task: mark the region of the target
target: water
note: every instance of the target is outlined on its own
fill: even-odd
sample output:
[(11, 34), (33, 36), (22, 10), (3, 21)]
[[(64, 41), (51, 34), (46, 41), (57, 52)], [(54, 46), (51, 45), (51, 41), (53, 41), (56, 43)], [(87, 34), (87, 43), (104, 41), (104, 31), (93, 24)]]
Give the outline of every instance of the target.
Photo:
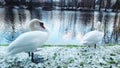
[(94, 26), (95, 26), (97, 21), (101, 21), (103, 25), (103, 28), (102, 28), (105, 33), (104, 38), (102, 42), (103, 44), (106, 43), (106, 44), (111, 43), (116, 44), (120, 44), (120, 13), (104, 12), (91, 12), (73, 11), (61, 11), (59, 10), (45, 11), (38, 8), (33, 10), (19, 9), (4, 8), (0, 8), (0, 40), (0, 44), (7, 43), (9, 43), (16, 39), (19, 35), (29, 30), (25, 28), (26, 25), (24, 24), (28, 23), (31, 18), (37, 18), (43, 21), (47, 27), (48, 27), (50, 31), (50, 35), (49, 39), (46, 43), (46, 44), (57, 45), (74, 44), (79, 44), (80, 40), (84, 34), (90, 31), (95, 29)]

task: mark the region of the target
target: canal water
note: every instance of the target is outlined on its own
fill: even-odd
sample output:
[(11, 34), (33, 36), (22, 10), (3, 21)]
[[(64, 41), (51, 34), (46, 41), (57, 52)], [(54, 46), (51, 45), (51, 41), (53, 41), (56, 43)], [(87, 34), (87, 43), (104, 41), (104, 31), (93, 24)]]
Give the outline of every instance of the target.
[(68, 45), (70, 44), (75, 45), (79, 45), (81, 38), (88, 32), (92, 30), (95, 30), (96, 23), (97, 21), (101, 21), (103, 26), (102, 25), (102, 30), (105, 34), (104, 33), (104, 37), (102, 41), (102, 44), (120, 44), (120, 13), (116, 12), (108, 12), (86, 11), (66, 11), (54, 10), (48, 11), (42, 10), (38, 8), (34, 9), (35, 10), (20, 9), (2, 8), (0, 8), (0, 44), (3, 44), (10, 43), (14, 40), (21, 34), (30, 30), (26, 29), (26, 25), (24, 25), (30, 21), (28, 20), (34, 19), (32, 18), (37, 18), (44, 22), (47, 27), (49, 28), (50, 34), (49, 40), (44, 44), (57, 45)]

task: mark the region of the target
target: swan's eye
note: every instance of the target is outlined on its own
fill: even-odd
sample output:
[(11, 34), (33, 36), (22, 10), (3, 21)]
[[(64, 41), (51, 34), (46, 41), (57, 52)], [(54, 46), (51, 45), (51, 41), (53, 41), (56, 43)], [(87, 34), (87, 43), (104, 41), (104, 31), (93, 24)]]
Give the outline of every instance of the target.
[(40, 25), (44, 25), (42, 24), (44, 23), (40, 22), (39, 21)]

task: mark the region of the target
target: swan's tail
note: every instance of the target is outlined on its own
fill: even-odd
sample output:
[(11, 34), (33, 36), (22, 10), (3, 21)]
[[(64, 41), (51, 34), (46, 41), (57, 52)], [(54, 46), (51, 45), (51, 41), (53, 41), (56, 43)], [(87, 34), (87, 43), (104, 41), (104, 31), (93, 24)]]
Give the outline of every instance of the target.
[(7, 46), (3, 46), (5, 47), (2, 47), (0, 53), (0, 59), (1, 57), (0, 61), (1, 60), (0, 62), (4, 62), (8, 57)]
[(3, 48), (0, 55), (2, 55), (0, 56), (5, 58), (9, 56), (10, 56), (10, 52), (8, 51), (8, 47), (7, 46)]
[(80, 46), (82, 46), (86, 45), (86, 41), (80, 41)]

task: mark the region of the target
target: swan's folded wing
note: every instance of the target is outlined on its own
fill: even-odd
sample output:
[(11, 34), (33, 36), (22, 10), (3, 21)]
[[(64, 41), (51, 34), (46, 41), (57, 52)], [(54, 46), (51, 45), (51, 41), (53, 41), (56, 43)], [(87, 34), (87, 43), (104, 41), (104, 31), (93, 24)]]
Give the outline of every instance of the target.
[(91, 40), (95, 39), (96, 36), (98, 36), (97, 31), (90, 31), (92, 32), (88, 32), (87, 35), (86, 33), (82, 39), (83, 40)]
[[(42, 43), (38, 41), (40, 40), (41, 42), (42, 36), (40, 34), (32, 32), (27, 33), (29, 32), (25, 33), (21, 35), (9, 45), (7, 50), (8, 52), (14, 49), (21, 48), (27, 47), (25, 48), (29, 47), (27, 48), (31, 47), (35, 47), (41, 44), (38, 43)], [(38, 38), (38, 36), (39, 36), (39, 37)], [(44, 38), (43, 37), (43, 39), (44, 39)]]

